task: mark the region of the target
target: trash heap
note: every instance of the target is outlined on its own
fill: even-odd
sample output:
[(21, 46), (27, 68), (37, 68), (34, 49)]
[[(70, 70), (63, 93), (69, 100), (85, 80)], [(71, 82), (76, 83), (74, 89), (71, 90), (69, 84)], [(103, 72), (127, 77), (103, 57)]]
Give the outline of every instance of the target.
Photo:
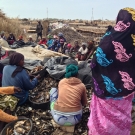
[(78, 40), (79, 43), (84, 42), (86, 42), (90, 40), (91, 39), (88, 39), (84, 37), (80, 34), (74, 30), (68, 27), (69, 28), (62, 27), (64, 28), (60, 28), (53, 31), (52, 32), (51, 34), (54, 35), (59, 35), (57, 34), (61, 32), (61, 34), (62, 32), (65, 38), (66, 38), (67, 42), (73, 44), (74, 42), (74, 41)]

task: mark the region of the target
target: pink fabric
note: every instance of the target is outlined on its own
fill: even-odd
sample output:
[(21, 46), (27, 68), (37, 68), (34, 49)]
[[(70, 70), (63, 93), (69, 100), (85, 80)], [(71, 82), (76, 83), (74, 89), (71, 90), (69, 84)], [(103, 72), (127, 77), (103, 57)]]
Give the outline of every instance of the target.
[(6, 51), (4, 56), (1, 57), (1, 60), (4, 59), (8, 57), (8, 51)]
[(119, 21), (114, 28), (115, 31), (120, 31), (121, 32), (125, 31), (129, 26), (130, 28), (130, 22), (129, 22), (126, 24), (123, 23), (123, 21)]
[(122, 62), (125, 62), (129, 60), (132, 56), (132, 54), (128, 54), (130, 55), (126, 54), (126, 50), (122, 45), (120, 42), (116, 42), (112, 41), (113, 44), (115, 49), (114, 51), (118, 54), (116, 54), (116, 59), (117, 59)]
[(133, 83), (133, 79), (131, 78), (130, 77), (128, 73), (126, 72), (119, 71), (119, 75), (120, 74), (122, 79), (120, 79), (124, 82), (124, 86), (123, 84), (124, 88), (125, 88), (129, 90), (133, 90), (135, 88), (135, 84)]
[(99, 98), (94, 94), (93, 94), (90, 108), (91, 112), (90, 117), (88, 123), (89, 131), (89, 135), (130, 135), (131, 127), (131, 114), (132, 104), (133, 94), (125, 98), (117, 100), (111, 99), (106, 99), (104, 100)]

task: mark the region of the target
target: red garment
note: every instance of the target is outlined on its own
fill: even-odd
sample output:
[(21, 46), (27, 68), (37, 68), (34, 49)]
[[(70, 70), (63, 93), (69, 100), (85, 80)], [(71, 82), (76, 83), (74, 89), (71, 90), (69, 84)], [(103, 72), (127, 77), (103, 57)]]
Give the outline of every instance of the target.
[(86, 54), (77, 54), (76, 58), (78, 58), (78, 61), (85, 61), (86, 59)]
[(4, 56), (1, 57), (1, 60), (4, 59), (8, 57), (8, 51), (6, 51)]
[(40, 40), (39, 45), (43, 44), (46, 45), (47, 41), (46, 39), (44, 40)]

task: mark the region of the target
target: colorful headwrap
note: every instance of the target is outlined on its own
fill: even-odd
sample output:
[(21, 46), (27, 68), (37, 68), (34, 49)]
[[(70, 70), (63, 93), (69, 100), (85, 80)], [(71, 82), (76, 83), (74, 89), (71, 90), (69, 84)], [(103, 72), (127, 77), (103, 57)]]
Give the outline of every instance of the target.
[(135, 46), (135, 10), (130, 8), (121, 9), (118, 15), (115, 27), (111, 29), (110, 33), (105, 35), (100, 43), (92, 60), (91, 65), (93, 78), (94, 92), (98, 97), (103, 98), (119, 98), (127, 96), (133, 92), (135, 91), (135, 52), (134, 48)]
[(66, 71), (65, 78), (75, 77), (78, 73), (78, 66), (71, 64), (66, 67)]
[(12, 72), (12, 77), (15, 77), (17, 73), (21, 72), (23, 69), (22, 67), (18, 66), (19, 62), (24, 59), (24, 55), (23, 55), (20, 53), (14, 53), (10, 56), (9, 63), (11, 65), (16, 65), (17, 67), (13, 73)]
[(73, 46), (70, 44), (68, 44), (67, 47), (70, 48)]

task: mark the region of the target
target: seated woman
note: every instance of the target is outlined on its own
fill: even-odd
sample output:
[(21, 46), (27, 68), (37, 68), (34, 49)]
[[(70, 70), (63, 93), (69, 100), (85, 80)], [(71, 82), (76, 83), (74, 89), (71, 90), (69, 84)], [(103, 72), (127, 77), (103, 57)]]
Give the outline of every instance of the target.
[(46, 43), (47, 45), (47, 41), (45, 37), (44, 37), (40, 40), (39, 45), (40, 45), (45, 48), (47, 48)]
[(69, 55), (70, 50), (72, 46), (70, 43), (68, 45), (66, 42), (63, 48), (63, 52), (61, 53), (68, 55)]
[(19, 36), (18, 40), (13, 43), (13, 45), (18, 45), (16, 46), (21, 47), (25, 45), (25, 43), (23, 39), (23, 36)]
[(73, 64), (66, 66), (66, 71), (65, 78), (60, 81), (58, 87), (58, 91), (56, 88), (52, 88), (50, 92), (50, 98), (51, 106), (50, 104), (51, 112), (51, 113), (55, 122), (60, 125), (69, 126), (77, 124), (81, 119), (82, 115), (82, 106), (84, 106), (87, 104), (86, 89), (84, 85), (81, 81), (81, 80), (77, 78), (78, 74), (78, 67), (75, 65), (71, 65)]
[(13, 44), (16, 40), (14, 35), (12, 34), (14, 33), (10, 33), (8, 39), (7, 37), (7, 41), (9, 45), (13, 45)]
[(60, 47), (58, 43), (59, 41), (57, 36), (55, 34), (53, 37), (53, 41), (52, 46), (51, 44), (49, 48), (48, 46), (48, 49), (54, 51), (58, 52), (58, 51)]
[[(17, 104), (19, 100), (19, 99), (9, 94), (12, 94), (17, 93), (21, 91), (22, 90), (16, 87), (0, 87), (0, 133), (1, 131), (5, 125), (5, 124), (13, 121), (19, 119), (15, 116), (10, 115), (11, 112), (14, 111)], [(7, 112), (9, 113), (6, 113)]]
[(82, 47), (80, 47), (80, 49), (78, 51), (77, 57), (79, 61), (82, 61), (86, 60), (88, 51), (87, 44), (88, 43), (82, 43)]
[(28, 38), (28, 42), (27, 40), (26, 45), (36, 46), (36, 44), (33, 40), (32, 36), (29, 36)]
[(48, 39), (47, 43), (48, 49), (53, 45), (54, 40), (52, 36), (50, 35), (46, 36), (48, 37)]
[(92, 41), (88, 42), (88, 46), (87, 59), (86, 60), (90, 59), (94, 52), (95, 52), (96, 48), (94, 45), (94, 43), (95, 42)]
[(0, 36), (0, 38), (4, 39), (5, 40), (6, 40), (5, 33), (4, 31), (1, 31)]
[(34, 89), (36, 86), (38, 82), (38, 80), (40, 76), (35, 77), (32, 81), (30, 81), (30, 77), (23, 67), (24, 63), (24, 56), (22, 54), (18, 53), (13, 53), (10, 57), (9, 61), (9, 65), (5, 66), (3, 70), (2, 85), (2, 87), (10, 86), (14, 86), (18, 87), (22, 89), (22, 92), (14, 94), (15, 97), (19, 98), (19, 105), (21, 105), (26, 102), (26, 101), (28, 98), (28, 91)]
[(77, 53), (80, 47), (78, 41), (76, 41), (75, 40), (74, 45), (72, 48), (71, 46), (70, 53)]

